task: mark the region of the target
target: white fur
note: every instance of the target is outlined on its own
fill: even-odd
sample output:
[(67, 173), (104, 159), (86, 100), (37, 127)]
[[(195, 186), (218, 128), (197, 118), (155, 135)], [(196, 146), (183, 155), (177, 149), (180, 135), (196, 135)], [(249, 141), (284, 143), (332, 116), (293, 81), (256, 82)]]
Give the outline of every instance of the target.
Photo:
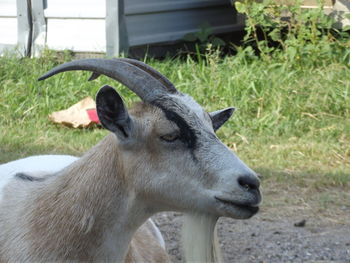
[(39, 155), (37, 156), (33, 156), (13, 161), (0, 165), (0, 201), (1, 203), (3, 189), (12, 178), (16, 174), (21, 172), (30, 174), (31, 175), (44, 173), (53, 173), (59, 171), (73, 162), (79, 158), (67, 155)]
[(31, 172), (35, 171), (40, 170), (48, 172), (54, 172), (58, 171), (62, 169), (73, 162), (79, 158), (68, 155), (36, 155), (38, 156), (33, 156), (13, 161), (0, 165), (0, 176), (3, 176), (7, 174), (12, 174), (20, 172)]
[(150, 222), (152, 227), (153, 233), (157, 239), (160, 245), (165, 249), (165, 242), (159, 229), (153, 221), (152, 219), (149, 219), (149, 223)]
[(186, 214), (184, 218), (182, 234), (182, 244), (184, 248), (185, 257), (187, 262), (216, 263), (221, 263), (222, 259), (219, 246), (217, 237), (216, 224), (218, 218), (216, 216), (205, 214)]

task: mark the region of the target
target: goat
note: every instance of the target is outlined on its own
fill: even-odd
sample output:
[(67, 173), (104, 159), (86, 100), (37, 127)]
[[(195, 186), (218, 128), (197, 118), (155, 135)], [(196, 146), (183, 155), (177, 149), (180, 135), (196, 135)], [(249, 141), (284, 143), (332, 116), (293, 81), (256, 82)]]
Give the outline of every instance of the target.
[[(9, 178), (2, 190), (0, 202), (0, 262), (92, 261), (139, 262), (166, 262), (168, 258), (154, 226), (148, 219), (157, 212), (173, 210), (186, 213), (184, 243), (186, 261), (211, 262), (220, 260), (219, 250), (215, 244), (215, 225), (218, 218), (224, 216), (245, 220), (258, 212), (261, 199), (259, 180), (254, 172), (249, 168), (227, 147), (219, 140), (215, 133), (232, 115), (234, 107), (208, 113), (188, 95), (179, 92), (171, 82), (157, 71), (144, 63), (129, 59), (84, 59), (66, 63), (56, 67), (42, 76), (39, 81), (61, 72), (75, 70), (85, 70), (93, 72), (89, 80), (93, 80), (103, 74), (122, 83), (143, 100), (128, 111), (116, 89), (106, 85), (99, 90), (96, 97), (96, 107), (101, 124), (111, 132), (99, 143), (84, 154), (81, 158), (62, 161), (62, 166), (51, 169), (45, 166), (45, 158), (56, 158), (40, 156), (41, 164), (31, 169), (31, 173), (25, 173), (4, 177)], [(7, 164), (7, 168), (22, 164), (25, 159)], [(35, 170), (47, 171), (36, 176)]]

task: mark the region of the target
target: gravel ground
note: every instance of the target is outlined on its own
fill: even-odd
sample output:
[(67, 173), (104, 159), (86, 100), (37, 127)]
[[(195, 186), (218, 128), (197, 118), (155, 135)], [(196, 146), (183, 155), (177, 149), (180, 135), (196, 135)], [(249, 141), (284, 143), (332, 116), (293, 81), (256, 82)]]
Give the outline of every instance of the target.
[[(260, 214), (251, 219), (242, 221), (225, 218), (220, 219), (218, 230), (220, 242), (225, 262), (246, 263), (283, 263), (287, 262), (304, 263), (328, 263), (332, 262), (343, 263), (350, 263), (350, 225), (323, 223), (319, 220), (311, 217), (301, 218), (297, 216), (291, 217), (272, 219)], [(182, 218), (180, 213), (169, 212), (156, 215), (154, 219), (163, 234), (171, 258), (174, 263), (182, 262), (181, 251), (179, 247), (179, 241), (181, 230)]]

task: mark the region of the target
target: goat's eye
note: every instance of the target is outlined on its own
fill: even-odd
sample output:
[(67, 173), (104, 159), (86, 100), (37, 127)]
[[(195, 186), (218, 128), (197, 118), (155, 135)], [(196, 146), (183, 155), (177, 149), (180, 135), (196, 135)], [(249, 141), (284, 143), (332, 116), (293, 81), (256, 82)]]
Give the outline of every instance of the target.
[(160, 138), (165, 141), (168, 142), (172, 142), (176, 141), (179, 137), (179, 134), (177, 133), (172, 133), (174, 134), (169, 134), (161, 136)]

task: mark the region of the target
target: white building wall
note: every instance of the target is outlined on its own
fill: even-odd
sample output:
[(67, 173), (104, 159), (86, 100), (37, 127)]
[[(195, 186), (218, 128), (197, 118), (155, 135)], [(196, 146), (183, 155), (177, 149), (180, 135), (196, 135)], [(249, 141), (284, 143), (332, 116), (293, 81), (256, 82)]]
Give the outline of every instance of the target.
[(14, 0), (0, 0), (0, 53), (2, 52), (1, 51), (7, 48), (13, 48), (16, 44), (17, 46), (17, 12), (16, 1)]
[[(23, 46), (29, 43), (29, 47), (22, 48), (23, 54), (39, 55), (42, 48), (46, 46), (50, 49), (57, 50), (69, 49), (76, 52), (107, 52), (109, 56), (116, 55), (122, 51), (126, 51), (129, 47), (181, 41), (185, 34), (197, 31), (200, 26), (206, 22), (210, 24), (214, 33), (233, 32), (243, 25), (237, 22), (237, 17), (233, 8), (231, 8), (229, 0), (45, 0), (31, 0), (31, 12), (28, 17), (31, 23), (29, 27), (22, 27), (21, 17), (17, 17), (18, 10), (16, 4), (20, 4), (21, 8), (27, 7), (27, 0), (0, 0), (0, 54), (2, 47), (15, 45), (20, 42)], [(28, 31), (24, 35), (22, 31)], [(20, 11), (25, 14), (24, 10)]]

